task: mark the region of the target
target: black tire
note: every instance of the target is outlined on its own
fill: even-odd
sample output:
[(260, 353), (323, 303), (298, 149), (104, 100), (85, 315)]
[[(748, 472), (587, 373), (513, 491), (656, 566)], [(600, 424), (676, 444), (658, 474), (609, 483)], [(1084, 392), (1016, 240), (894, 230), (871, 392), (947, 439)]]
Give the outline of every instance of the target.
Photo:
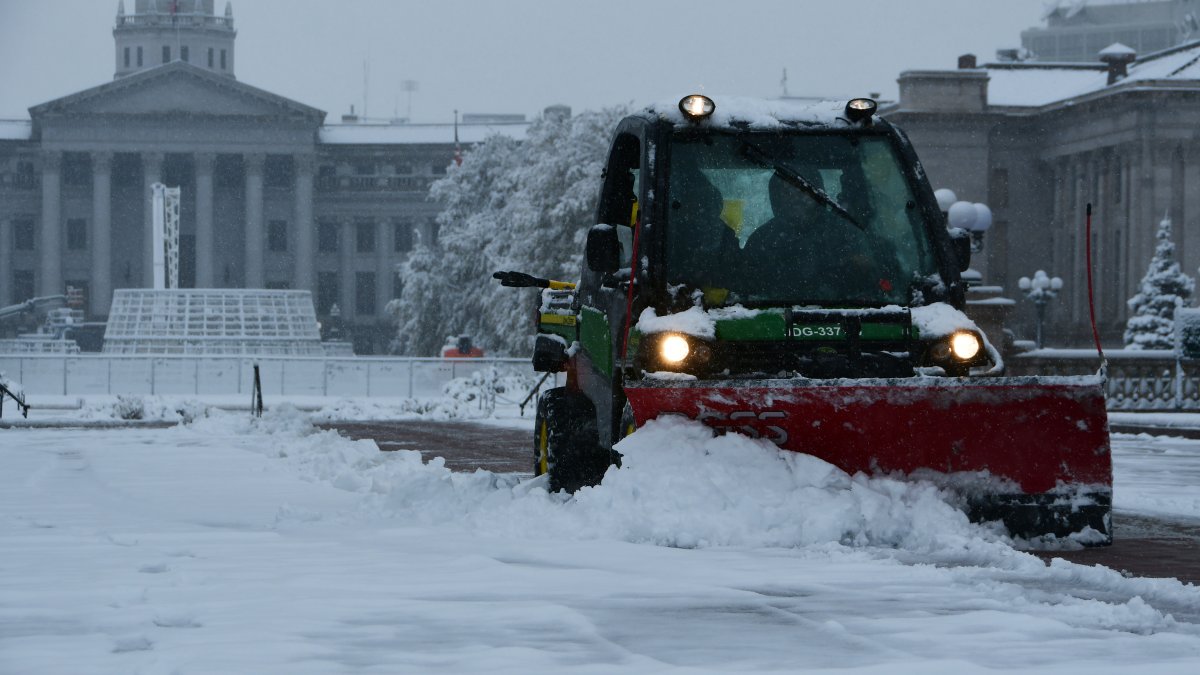
[(539, 398), (536, 419), (534, 446), (534, 475), (549, 473), (549, 492), (565, 491), (572, 493), (583, 487), (599, 484), (611, 462), (609, 454), (599, 449), (594, 408), (586, 398), (560, 387), (548, 390)]

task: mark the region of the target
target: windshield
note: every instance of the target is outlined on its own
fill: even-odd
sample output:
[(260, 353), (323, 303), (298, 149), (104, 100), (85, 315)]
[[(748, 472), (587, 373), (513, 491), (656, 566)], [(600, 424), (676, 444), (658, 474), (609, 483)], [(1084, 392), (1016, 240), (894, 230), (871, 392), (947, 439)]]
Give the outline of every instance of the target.
[(913, 283), (938, 272), (919, 211), (892, 144), (886, 137), (798, 133), (790, 134), (725, 134), (675, 139), (671, 155), (667, 245), (667, 282), (704, 289), (707, 303), (859, 305), (909, 304)]

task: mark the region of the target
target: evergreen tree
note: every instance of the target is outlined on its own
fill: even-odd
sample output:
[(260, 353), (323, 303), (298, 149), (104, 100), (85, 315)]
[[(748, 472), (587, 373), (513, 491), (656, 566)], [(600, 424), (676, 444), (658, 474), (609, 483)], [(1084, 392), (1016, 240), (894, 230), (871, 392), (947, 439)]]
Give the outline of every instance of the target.
[(501, 287), (490, 275), (497, 270), (516, 270), (543, 277), (575, 280), (580, 270), (583, 237), (595, 214), (601, 175), (613, 129), (626, 111), (619, 108), (567, 117), (550, 115), (531, 124), (524, 142), (494, 135), (465, 153), (461, 166), (450, 166), (446, 176), (432, 185), (430, 196), (443, 207), (437, 218), (440, 229), (437, 249), (415, 250), (400, 271), (405, 284), (400, 297), (390, 307), (398, 321), (397, 352), (414, 355), (435, 355), (447, 335), (470, 334), (474, 342), (495, 355), (526, 355), (535, 329), (532, 319), (536, 293)]
[(1127, 323), (1124, 340), (1127, 349), (1172, 349), (1174, 345), (1174, 320), (1175, 310), (1178, 305), (1186, 305), (1194, 290), (1195, 280), (1182, 272), (1178, 263), (1173, 260), (1175, 246), (1172, 240), (1172, 222), (1166, 215), (1159, 225), (1156, 237), (1158, 242), (1147, 271), (1140, 284), (1140, 292), (1128, 300), (1131, 315)]

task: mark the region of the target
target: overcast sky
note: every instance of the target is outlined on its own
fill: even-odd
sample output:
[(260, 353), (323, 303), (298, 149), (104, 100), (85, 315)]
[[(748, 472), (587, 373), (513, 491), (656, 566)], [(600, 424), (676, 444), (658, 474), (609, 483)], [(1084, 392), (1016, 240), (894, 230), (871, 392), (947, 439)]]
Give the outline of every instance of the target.
[[(772, 97), (781, 95), (781, 74), (786, 67), (788, 93), (843, 98), (875, 91), (894, 98), (898, 73), (907, 69), (954, 68), (958, 54), (972, 52), (989, 61), (998, 47), (1019, 46), (1020, 30), (1040, 23), (1041, 0), (651, 0), (234, 0), (237, 79), (324, 110), (332, 123), (354, 103), (361, 114), (364, 96), (363, 62), (369, 61), (367, 112), (370, 117), (405, 116), (408, 103), (400, 84), (407, 79), (418, 83), (411, 109), (414, 122), (450, 121), (453, 111), (536, 114), (548, 104), (566, 103), (577, 110), (674, 98), (693, 91)], [(112, 30), (118, 0), (0, 0), (0, 118), (26, 118), (28, 107), (112, 80), (115, 63)], [(225, 0), (216, 0), (218, 14)]]

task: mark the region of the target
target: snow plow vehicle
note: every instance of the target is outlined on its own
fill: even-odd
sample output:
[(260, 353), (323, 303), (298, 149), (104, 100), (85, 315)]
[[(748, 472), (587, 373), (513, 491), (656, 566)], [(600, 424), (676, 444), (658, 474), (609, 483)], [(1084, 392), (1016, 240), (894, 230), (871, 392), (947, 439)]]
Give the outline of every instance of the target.
[(613, 445), (644, 423), (662, 415), (684, 415), (716, 429), (770, 440), (782, 449), (812, 454), (852, 474), (895, 475), (933, 481), (948, 490), (975, 521), (1001, 521), (1015, 537), (1080, 534), (1086, 544), (1111, 543), (1111, 457), (1102, 377), (1004, 377), (1002, 356), (964, 312), (970, 239), (948, 228), (917, 157), (903, 133), (878, 115), (872, 99), (814, 105), (691, 96), (626, 117), (616, 128), (603, 180), (596, 222), (587, 233), (583, 270), (577, 286), (504, 271), (494, 275), (505, 285), (543, 287), (532, 362), (539, 372), (566, 372), (566, 384), (542, 393), (536, 413), (534, 472), (548, 474), (550, 489), (572, 491), (600, 482), (610, 466), (621, 462)]

